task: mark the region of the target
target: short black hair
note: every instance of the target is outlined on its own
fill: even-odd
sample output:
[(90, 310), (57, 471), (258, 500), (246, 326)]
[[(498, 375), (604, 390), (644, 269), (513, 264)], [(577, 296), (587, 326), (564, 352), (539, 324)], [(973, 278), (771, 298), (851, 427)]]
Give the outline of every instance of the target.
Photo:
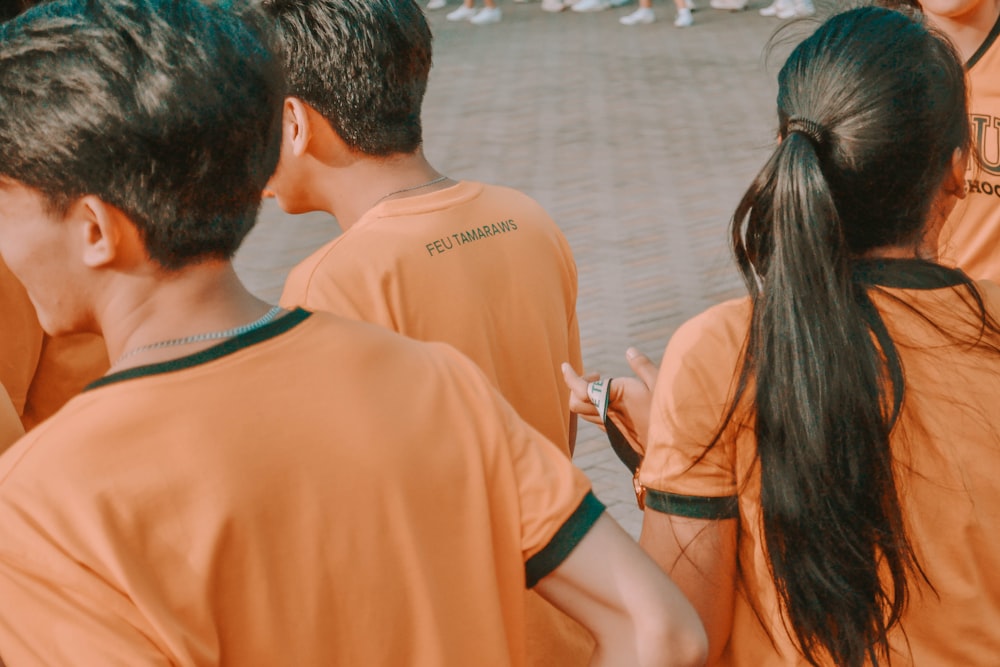
[(367, 155), (382, 157), (415, 152), (422, 143), (420, 111), (432, 61), (431, 32), (423, 12), (414, 0), (262, 0), (263, 10), (273, 18), (274, 37), (283, 54), (290, 93), (316, 109), (351, 148)]
[(5, 0), (0, 3), (0, 22), (9, 20), (15, 17), (37, 3), (37, 0)]
[(255, 222), (263, 188), (275, 168), (280, 147), (280, 115), (284, 92), (280, 64), (253, 29), (232, 8), (189, 0), (59, 0), (43, 3), (0, 27), (0, 175), (41, 191), (55, 211), (66, 209), (77, 197), (92, 194), (124, 211), (139, 229), (150, 258), (171, 271), (204, 259), (230, 259)]

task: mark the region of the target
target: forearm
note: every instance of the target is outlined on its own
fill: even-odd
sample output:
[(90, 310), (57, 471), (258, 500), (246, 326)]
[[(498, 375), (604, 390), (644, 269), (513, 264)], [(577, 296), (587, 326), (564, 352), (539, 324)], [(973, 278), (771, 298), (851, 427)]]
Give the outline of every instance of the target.
[(682, 614), (675, 614), (668, 618), (656, 617), (641, 619), (633, 624), (627, 616), (622, 616), (619, 622), (607, 622), (602, 627), (602, 631), (594, 633), (596, 646), (591, 663), (591, 667), (609, 667), (625, 665), (635, 665), (639, 667), (694, 667), (704, 665), (707, 652), (707, 640), (696, 613), (686, 617)]
[(714, 664), (724, 650), (731, 634), (733, 609), (736, 592), (736, 539), (737, 523), (736, 519), (718, 520), (692, 519), (664, 514), (646, 508), (640, 544), (671, 578), (696, 610), (707, 634), (709, 649), (708, 664)]
[(660, 667), (703, 665), (707, 648), (707, 641), (697, 613), (676, 586), (610, 517), (603, 515), (559, 568), (538, 583), (535, 590), (591, 631), (597, 645), (592, 665), (629, 665)]

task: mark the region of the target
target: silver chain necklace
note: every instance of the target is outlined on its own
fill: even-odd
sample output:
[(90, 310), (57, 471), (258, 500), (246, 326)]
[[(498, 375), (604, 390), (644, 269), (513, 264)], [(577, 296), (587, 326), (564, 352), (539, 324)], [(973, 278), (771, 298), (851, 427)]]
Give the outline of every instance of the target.
[(168, 347), (185, 345), (200, 342), (235, 337), (259, 329), (273, 320), (283, 309), (279, 306), (274, 306), (262, 317), (252, 322), (227, 330), (192, 335), (185, 337), (156, 342), (134, 348), (125, 352), (111, 366), (116, 366), (126, 359), (140, 352)]
[(382, 196), (373, 203), (371, 207), (373, 208), (383, 201), (392, 196), (403, 193), (427, 187), (441, 182), (449, 178), (445, 175), (441, 175), (441, 176), (421, 184), (404, 188), (390, 192)]

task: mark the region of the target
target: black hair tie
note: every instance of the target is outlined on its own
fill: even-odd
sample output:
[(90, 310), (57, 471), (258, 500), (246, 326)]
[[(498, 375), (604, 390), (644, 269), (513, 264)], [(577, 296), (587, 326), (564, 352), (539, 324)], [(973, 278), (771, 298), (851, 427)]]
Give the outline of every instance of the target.
[(797, 132), (804, 135), (814, 144), (815, 148), (819, 149), (825, 146), (827, 141), (827, 133), (823, 126), (812, 120), (796, 117), (792, 117), (788, 119), (786, 126), (786, 135), (793, 132)]

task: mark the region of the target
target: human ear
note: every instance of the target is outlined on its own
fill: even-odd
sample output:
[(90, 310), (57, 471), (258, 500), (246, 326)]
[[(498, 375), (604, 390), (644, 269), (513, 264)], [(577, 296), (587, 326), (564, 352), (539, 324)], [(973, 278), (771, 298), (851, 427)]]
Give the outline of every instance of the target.
[(113, 263), (122, 253), (124, 249), (122, 245), (125, 238), (123, 225), (132, 225), (116, 207), (111, 206), (95, 195), (85, 195), (71, 205), (66, 215), (66, 222), (77, 230), (76, 238), (80, 243), (80, 253), (84, 264), (90, 268), (99, 268)]
[(283, 148), (287, 149), (293, 156), (300, 157), (307, 152), (312, 136), (312, 127), (306, 104), (301, 99), (294, 97), (286, 97), (284, 104), (282, 122), (282, 140)]

